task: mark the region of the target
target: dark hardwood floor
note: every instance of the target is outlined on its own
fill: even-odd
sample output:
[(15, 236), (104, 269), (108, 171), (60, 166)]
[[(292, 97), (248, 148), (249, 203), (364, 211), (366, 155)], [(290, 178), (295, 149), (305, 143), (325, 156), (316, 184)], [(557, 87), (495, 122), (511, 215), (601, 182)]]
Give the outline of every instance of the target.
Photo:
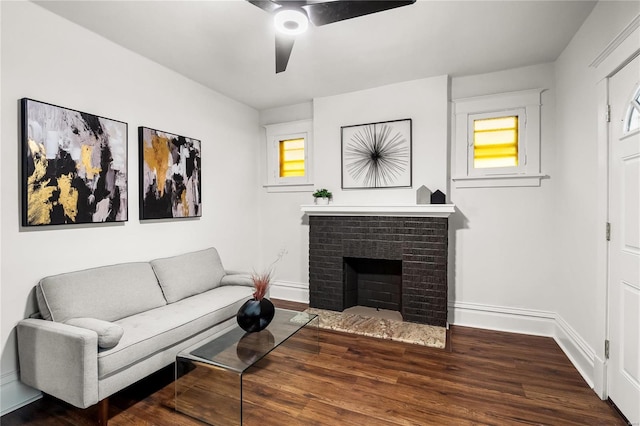
[[(305, 351), (316, 336), (314, 332), (301, 332), (262, 360), (246, 374), (243, 387), (244, 403), (244, 425), (458, 425), (626, 425), (624, 421), (608, 403), (600, 400), (584, 381), (553, 339), (452, 326), (448, 336), (447, 348), (442, 350), (320, 330), (319, 335), (320, 354)], [(109, 425), (172, 425), (195, 426), (203, 423), (174, 411), (174, 370), (169, 367), (110, 397)], [(80, 410), (47, 396), (0, 419), (2, 426), (25, 425), (92, 425), (96, 416), (95, 408)], [(215, 393), (216, 387), (200, 383), (198, 403), (202, 410), (207, 410), (207, 395)], [(304, 309), (305, 305), (275, 300), (277, 306), (293, 309)]]

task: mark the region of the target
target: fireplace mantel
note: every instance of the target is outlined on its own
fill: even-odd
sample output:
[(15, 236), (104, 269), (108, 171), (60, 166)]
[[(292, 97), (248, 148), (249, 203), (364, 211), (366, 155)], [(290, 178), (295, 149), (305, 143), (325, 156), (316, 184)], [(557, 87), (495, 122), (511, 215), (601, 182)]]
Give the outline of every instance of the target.
[(318, 205), (312, 205), (302, 205), (300, 210), (310, 216), (381, 216), (404, 217), (448, 217), (455, 212), (455, 204), (435, 204), (413, 205), (352, 205), (340, 204)]

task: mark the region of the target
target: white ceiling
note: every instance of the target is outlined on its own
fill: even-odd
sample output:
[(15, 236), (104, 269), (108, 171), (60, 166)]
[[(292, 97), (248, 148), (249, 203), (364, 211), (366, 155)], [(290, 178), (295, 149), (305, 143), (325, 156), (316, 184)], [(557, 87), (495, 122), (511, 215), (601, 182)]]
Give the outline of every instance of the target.
[(271, 15), (243, 0), (209, 1), (126, 1), (74, 0), (70, 1), (39, 1), (40, 5), (123, 46), (219, 92), (257, 109), (294, 104), (320, 97), (416, 79), (446, 74), (458, 76), (475, 74), (555, 61), (595, 5), (594, 1), (444, 1), (419, 0), (412, 5), (311, 29), (297, 39), (286, 71), (275, 75), (274, 34)]

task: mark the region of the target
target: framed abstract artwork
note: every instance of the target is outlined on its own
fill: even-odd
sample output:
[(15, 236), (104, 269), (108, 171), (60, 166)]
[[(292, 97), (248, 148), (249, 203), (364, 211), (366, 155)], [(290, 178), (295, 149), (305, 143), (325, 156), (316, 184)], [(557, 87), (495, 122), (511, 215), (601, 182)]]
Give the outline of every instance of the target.
[(411, 187), (412, 183), (412, 141), (412, 120), (408, 119), (398, 120), (341, 127), (342, 171), (342, 189), (388, 188)]
[(157, 219), (201, 217), (201, 144), (199, 140), (169, 133), (145, 127), (139, 127), (140, 213), (140, 219)]
[(22, 168), (21, 172), (22, 212), (22, 226), (30, 226), (97, 223), (126, 221), (128, 217), (127, 168), (127, 123), (25, 98), (21, 102), (21, 144)]

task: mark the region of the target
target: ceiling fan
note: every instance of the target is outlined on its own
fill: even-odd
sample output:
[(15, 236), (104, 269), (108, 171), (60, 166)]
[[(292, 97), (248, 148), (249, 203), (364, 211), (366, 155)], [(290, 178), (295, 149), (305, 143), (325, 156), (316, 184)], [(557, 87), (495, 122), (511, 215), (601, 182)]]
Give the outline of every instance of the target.
[(316, 26), (320, 26), (412, 4), (417, 0), (393, 0), (389, 1), (377, 0), (370, 1), (364, 0), (246, 0), (250, 3), (266, 11), (274, 16), (274, 23), (276, 30), (275, 50), (276, 54), (276, 74), (285, 71), (289, 60), (296, 36), (306, 31), (310, 23)]

